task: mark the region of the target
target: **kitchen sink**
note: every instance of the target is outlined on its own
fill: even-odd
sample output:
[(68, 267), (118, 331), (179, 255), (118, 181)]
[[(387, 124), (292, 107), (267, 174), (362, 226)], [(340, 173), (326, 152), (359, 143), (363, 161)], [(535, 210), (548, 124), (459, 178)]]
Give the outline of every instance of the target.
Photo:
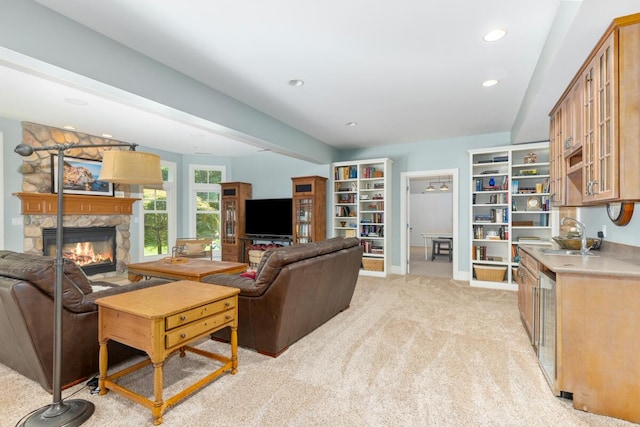
[[(545, 249), (547, 250), (542, 250), (542, 253), (546, 255), (555, 255), (576, 256), (583, 256), (579, 250), (561, 249)], [(586, 256), (599, 256), (590, 252), (585, 255)]]

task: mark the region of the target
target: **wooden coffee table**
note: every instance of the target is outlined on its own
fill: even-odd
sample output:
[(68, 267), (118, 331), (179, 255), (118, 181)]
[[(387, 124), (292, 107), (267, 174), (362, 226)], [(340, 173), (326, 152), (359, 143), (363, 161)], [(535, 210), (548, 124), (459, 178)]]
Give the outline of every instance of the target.
[[(237, 371), (237, 325), (238, 320), (237, 295), (240, 289), (191, 281), (178, 281), (171, 283), (100, 298), (95, 301), (98, 306), (98, 337), (100, 346), (99, 361), (99, 394), (103, 395), (112, 390), (144, 406), (152, 411), (154, 425), (162, 424), (164, 411), (229, 370), (234, 375)], [(216, 370), (168, 399), (163, 400), (163, 367), (167, 358), (176, 352), (183, 358), (186, 350), (219, 362)], [(108, 349), (107, 344), (111, 339), (146, 352), (150, 358), (108, 376)], [(150, 399), (117, 383), (118, 379), (152, 363), (154, 370), (154, 400)], [(227, 357), (187, 345), (225, 327), (231, 327), (231, 356)]]
[(160, 260), (147, 262), (128, 264), (128, 279), (133, 282), (137, 282), (146, 277), (154, 277), (171, 279), (199, 281), (204, 277), (211, 274), (220, 273), (232, 274), (245, 272), (249, 264), (243, 263), (217, 261), (195, 258), (168, 258)]

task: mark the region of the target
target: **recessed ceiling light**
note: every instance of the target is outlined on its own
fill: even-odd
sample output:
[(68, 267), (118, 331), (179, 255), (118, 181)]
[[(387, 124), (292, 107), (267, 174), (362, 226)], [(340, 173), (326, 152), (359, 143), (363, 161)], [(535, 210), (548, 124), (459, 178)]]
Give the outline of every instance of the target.
[(502, 39), (507, 34), (507, 30), (503, 29), (496, 29), (489, 32), (484, 35), (483, 40), (487, 42), (493, 42)]
[(64, 100), (68, 103), (78, 106), (84, 106), (88, 105), (88, 102), (86, 100), (75, 98), (65, 98)]
[(350, 127), (354, 127), (358, 125), (358, 123), (356, 122), (350, 122), (346, 123), (346, 126)]
[(495, 86), (498, 82), (498, 80), (492, 79), (488, 80), (487, 80), (482, 83), (482, 86), (487, 87)]
[(76, 130), (76, 128), (74, 126), (70, 125), (65, 125), (62, 127), (66, 130)]
[(107, 133), (103, 133), (101, 136), (105, 138), (111, 138), (114, 136), (112, 135)]
[(304, 81), (299, 79), (293, 79), (288, 81), (288, 84), (295, 87), (300, 87), (304, 85)]

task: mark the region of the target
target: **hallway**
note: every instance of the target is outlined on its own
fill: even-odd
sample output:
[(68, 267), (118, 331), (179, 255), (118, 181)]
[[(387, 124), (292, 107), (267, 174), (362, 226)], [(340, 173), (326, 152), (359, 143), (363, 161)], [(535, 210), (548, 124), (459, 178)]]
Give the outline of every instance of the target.
[(449, 261), (447, 256), (437, 256), (434, 261), (425, 260), (425, 253), (424, 246), (410, 246), (410, 275), (422, 275), (439, 277), (452, 278), (453, 276), (453, 263)]

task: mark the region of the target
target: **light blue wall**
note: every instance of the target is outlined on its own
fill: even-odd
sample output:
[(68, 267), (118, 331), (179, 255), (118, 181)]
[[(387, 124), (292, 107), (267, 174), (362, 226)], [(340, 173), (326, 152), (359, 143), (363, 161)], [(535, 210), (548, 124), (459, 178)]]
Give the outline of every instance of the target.
[(6, 249), (23, 252), (23, 227), (20, 225), (12, 225), (12, 218), (22, 219), (20, 200), (13, 193), (20, 192), (22, 184), (22, 176), (20, 173), (19, 168), (22, 163), (22, 158), (12, 150), (22, 142), (22, 122), (0, 118), (0, 130), (3, 134), (3, 161), (2, 170), (4, 181), (3, 198), (4, 196), (4, 231), (5, 237), (4, 248)]
[(329, 164), (321, 165), (287, 157), (269, 152), (262, 152), (255, 155), (246, 157), (233, 159), (232, 163), (233, 167), (230, 181), (248, 182), (252, 184), (252, 194), (254, 199), (269, 198), (287, 198), (292, 197), (292, 177), (316, 175), (325, 177), (329, 176)]
[(606, 226), (606, 234), (604, 239), (605, 245), (607, 241), (634, 246), (640, 246), (640, 203), (635, 203), (634, 208), (634, 214), (630, 222), (625, 226), (618, 226), (614, 224), (609, 220), (605, 206), (598, 206), (578, 208), (578, 215), (580, 219), (585, 225), (589, 236), (596, 236), (598, 231), (602, 230), (602, 225)]

